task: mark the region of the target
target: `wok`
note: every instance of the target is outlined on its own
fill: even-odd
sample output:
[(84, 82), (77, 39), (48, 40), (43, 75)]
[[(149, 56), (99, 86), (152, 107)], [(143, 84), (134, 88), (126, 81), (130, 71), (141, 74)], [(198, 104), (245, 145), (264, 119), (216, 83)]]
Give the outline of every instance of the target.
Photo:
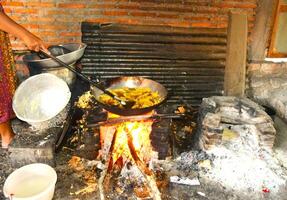
[[(137, 115), (149, 112), (158, 106), (163, 103), (167, 96), (167, 91), (165, 87), (159, 83), (155, 81), (148, 79), (140, 77), (120, 77), (108, 80), (99, 84), (91, 80), (85, 75), (77, 71), (66, 63), (52, 55), (47, 53), (40, 49), (40, 53), (49, 58), (62, 65), (70, 70), (91, 84), (92, 93), (95, 97), (97, 102), (106, 110), (116, 114), (126, 116), (133, 115)], [(160, 98), (160, 102), (159, 103), (149, 107), (132, 109), (131, 104), (133, 102), (124, 101), (109, 91), (111, 89), (124, 88), (122, 87), (135, 88), (149, 88), (153, 92), (157, 92)], [(100, 101), (100, 96), (104, 93), (112, 97), (118, 101), (123, 105), (123, 108), (111, 105), (106, 104)]]
[(157, 92), (159, 95), (161, 100), (159, 103), (149, 107), (132, 109), (133, 108), (122, 108), (105, 104), (104, 103), (100, 101), (100, 95), (104, 94), (101, 90), (95, 87), (91, 87), (91, 91), (94, 96), (95, 96), (96, 100), (99, 104), (101, 106), (108, 111), (113, 113), (116, 114), (124, 116), (137, 115), (143, 114), (153, 110), (153, 109), (157, 107), (165, 101), (167, 97), (167, 91), (165, 87), (159, 83), (150, 79), (145, 78), (141, 77), (129, 76), (122, 76), (124, 77), (119, 77), (110, 79), (102, 82), (99, 84), (104, 88), (108, 90), (109, 89), (113, 89), (126, 87), (131, 88), (148, 88), (153, 92)]

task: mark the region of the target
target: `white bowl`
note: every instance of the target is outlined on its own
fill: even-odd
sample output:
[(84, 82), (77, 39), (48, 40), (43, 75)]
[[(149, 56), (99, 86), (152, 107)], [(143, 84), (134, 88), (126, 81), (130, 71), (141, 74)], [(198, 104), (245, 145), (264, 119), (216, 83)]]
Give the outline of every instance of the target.
[(71, 95), (69, 88), (66, 82), (54, 75), (49, 73), (44, 73), (42, 74), (36, 75), (29, 78), (20, 84), (20, 86), (16, 89), (15, 94), (13, 98), (13, 109), (16, 115), (19, 119), (27, 122), (32, 125), (38, 123), (46, 122), (59, 114), (66, 106), (69, 102)]
[(4, 184), (3, 191), (4, 195), (8, 198), (12, 196), (12, 200), (52, 200), (54, 193), (55, 186), (57, 179), (57, 175), (54, 169), (48, 165), (40, 163), (33, 163), (35, 164), (30, 164), (22, 167), (16, 170), (9, 175), (6, 180)]

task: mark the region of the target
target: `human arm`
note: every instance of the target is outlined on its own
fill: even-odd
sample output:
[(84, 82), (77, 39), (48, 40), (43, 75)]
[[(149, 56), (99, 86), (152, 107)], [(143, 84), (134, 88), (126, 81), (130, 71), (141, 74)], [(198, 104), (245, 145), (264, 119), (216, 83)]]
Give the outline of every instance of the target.
[(44, 42), (39, 38), (30, 32), (22, 26), (17, 23), (8, 16), (3, 12), (2, 13), (0, 9), (0, 30), (11, 34), (21, 39), (30, 50), (38, 51), (41, 49), (46, 49), (46, 46)]

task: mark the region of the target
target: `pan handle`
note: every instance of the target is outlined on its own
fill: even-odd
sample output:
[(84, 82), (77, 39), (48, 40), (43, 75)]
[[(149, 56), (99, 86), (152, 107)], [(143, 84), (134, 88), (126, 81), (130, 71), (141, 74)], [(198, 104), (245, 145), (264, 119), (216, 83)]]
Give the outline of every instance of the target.
[(40, 50), (40, 53), (44, 55), (49, 58), (50, 58), (67, 68), (83, 79), (91, 84), (104, 92), (105, 91), (106, 91), (103, 87), (99, 85), (95, 82), (91, 80), (86, 76), (83, 74), (79, 72), (75, 69), (66, 63), (52, 55), (53, 54), (49, 54), (42, 50)]
[(47, 53), (43, 50), (40, 50), (40, 54), (41, 53), (47, 57), (52, 59), (53, 60), (57, 62), (63, 66), (67, 68), (83, 79), (88, 82), (92, 85), (94, 86), (106, 94), (110, 96), (124, 106), (131, 107), (133, 106), (135, 102), (131, 102), (125, 101), (120, 98), (107, 90), (102, 86), (98, 84), (85, 75), (79, 72), (69, 65), (51, 54)]
[(107, 90), (102, 86), (98, 84), (85, 75), (79, 72), (75, 69), (66, 63), (56, 57), (51, 54), (49, 54), (42, 50), (39, 52), (47, 57), (52, 59), (57, 62), (63, 66), (67, 68), (86, 81), (97, 88), (102, 91), (106, 94), (112, 97), (117, 100), (122, 100), (120, 99), (112, 93)]

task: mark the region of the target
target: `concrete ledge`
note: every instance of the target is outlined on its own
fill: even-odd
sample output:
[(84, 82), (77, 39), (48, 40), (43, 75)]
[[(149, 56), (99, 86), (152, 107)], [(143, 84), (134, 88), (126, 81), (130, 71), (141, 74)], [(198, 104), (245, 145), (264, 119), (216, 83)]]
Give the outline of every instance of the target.
[(38, 162), (48, 164), (54, 167), (55, 163), (55, 159), (54, 157), (55, 145), (57, 140), (62, 130), (62, 127), (58, 127), (46, 129), (41, 131), (33, 131), (27, 123), (19, 121), (17, 119), (12, 121), (12, 127), (16, 135), (13, 141), (9, 147), (9, 151), (10, 155), (9, 156), (11, 163), (13, 167), (20, 167), (24, 165)]

